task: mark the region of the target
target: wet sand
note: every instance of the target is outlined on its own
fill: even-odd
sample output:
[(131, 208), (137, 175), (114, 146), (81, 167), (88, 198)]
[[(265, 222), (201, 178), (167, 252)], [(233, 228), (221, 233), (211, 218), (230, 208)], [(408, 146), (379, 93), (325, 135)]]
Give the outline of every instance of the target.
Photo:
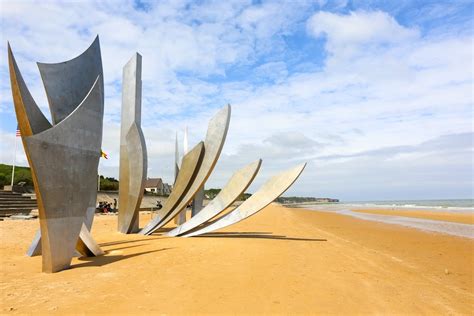
[[(149, 236), (125, 235), (116, 233), (116, 216), (96, 216), (92, 234), (108, 254), (97, 258), (74, 258), (71, 269), (54, 274), (41, 273), (41, 257), (28, 258), (24, 254), (38, 226), (37, 221), (0, 221), (0, 291), (2, 313), (69, 314), (311, 314), (382, 314), (471, 314), (474, 309), (473, 279), (474, 243), (471, 239), (427, 232), (395, 225), (367, 221), (339, 214), (286, 208), (273, 205), (247, 220), (206, 237), (190, 238), (171, 238), (158, 235)], [(141, 227), (150, 219), (150, 214), (141, 216)]]
[(421, 210), (405, 209), (407, 210), (398, 209), (394, 210), (386, 209), (355, 209), (352, 211), (363, 213), (383, 215), (391, 215), (424, 219), (436, 220), (441, 221), (453, 222), (457, 223), (470, 224), (474, 225), (474, 214), (472, 213), (453, 212), (439, 211)]

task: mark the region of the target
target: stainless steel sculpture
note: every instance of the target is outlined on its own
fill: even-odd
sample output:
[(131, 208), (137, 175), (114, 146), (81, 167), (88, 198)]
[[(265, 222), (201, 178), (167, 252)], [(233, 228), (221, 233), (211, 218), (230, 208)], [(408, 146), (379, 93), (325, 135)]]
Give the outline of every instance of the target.
[[(77, 57), (65, 62), (49, 64), (50, 63), (37, 63), (47, 95), (50, 110), (53, 121), (53, 124), (57, 124), (73, 111), (81, 102), (85, 97), (96, 80), (100, 75), (100, 84), (103, 88), (102, 67), (99, 38), (98, 35), (88, 49)], [(96, 193), (95, 191), (89, 195), (89, 206), (87, 209), (85, 221), (86, 226), (90, 231), (92, 224), (96, 206)], [(28, 256), (41, 255), (41, 235), (39, 229), (27, 253)], [(40, 111), (42, 117), (40, 121), (46, 120)]]
[[(60, 122), (76, 109), (89, 93), (96, 79), (99, 78), (98, 84), (103, 92), (103, 73), (99, 39), (98, 35), (87, 50), (77, 57), (67, 61), (59, 63), (37, 63), (46, 92), (51, 113), (52, 120), (54, 125)], [(102, 107), (103, 105), (103, 95), (102, 97)]]
[(185, 233), (208, 221), (221, 213), (226, 209), (247, 189), (254, 179), (261, 165), (261, 159), (247, 165), (233, 174), (233, 175), (225, 186), (213, 200), (196, 215), (186, 222), (166, 234), (169, 236), (177, 236)]
[[(191, 216), (193, 216), (199, 212), (202, 208), (203, 207), (204, 195), (204, 183), (203, 185), (196, 193), (192, 202)], [(180, 212), (178, 216), (175, 217), (176, 220), (176, 224), (179, 225), (183, 224), (186, 220), (186, 209), (184, 209), (184, 210)], [(184, 135), (184, 152), (186, 152), (188, 147), (188, 130), (186, 125)]]
[(157, 226), (161, 221), (164, 218), (180, 203), (193, 182), (197, 174), (202, 162), (204, 154), (204, 143), (200, 142), (190, 151), (183, 157), (182, 165), (173, 189), (171, 193), (165, 202), (162, 208), (158, 211), (153, 220), (150, 221), (140, 232), (140, 234), (146, 234), (155, 230)]
[[(75, 255), (80, 256), (99, 256), (104, 254), (104, 253), (99, 246), (95, 241), (90, 233), (91, 227), (87, 224), (91, 222), (86, 219), (83, 224), (80, 231), (78, 243), (76, 245), (76, 251)], [(27, 251), (27, 256), (33, 257), (34, 256), (38, 256), (42, 254), (41, 247), (41, 229), (38, 229), (36, 233), (32, 243)]]
[(179, 171), (180, 167), (180, 163), (178, 143), (178, 135), (176, 131), (175, 146), (175, 156), (174, 173), (174, 182), (175, 184)]
[[(183, 145), (183, 157), (188, 151), (189, 146), (188, 141), (188, 129), (186, 125), (184, 130)], [(174, 221), (176, 225), (180, 225), (186, 221), (186, 210), (184, 210), (178, 214), (179, 215), (174, 218)], [(176, 136), (176, 150), (175, 157), (176, 161), (178, 161), (179, 153), (177, 139), (177, 134)], [(175, 174), (175, 180), (177, 175), (177, 173), (176, 172)], [(177, 172), (179, 172), (179, 168), (178, 167)], [(175, 168), (175, 173), (176, 171), (176, 169)]]
[(76, 250), (80, 255), (85, 256), (91, 257), (92, 256), (99, 256), (104, 254), (104, 253), (99, 246), (92, 237), (90, 233), (90, 231), (87, 227), (85, 223), (83, 223), (80, 231), (79, 238), (76, 245)]
[(281, 173), (271, 178), (255, 193), (237, 208), (231, 212), (218, 219), (211, 224), (202, 228), (187, 234), (183, 235), (183, 237), (188, 237), (200, 235), (206, 233), (226, 227), (241, 221), (253, 215), (261, 210), (286, 191), (297, 179), (307, 164), (305, 163)]
[[(79, 107), (59, 124), (41, 133), (26, 137), (25, 146), (31, 157), (30, 165), (34, 171), (37, 179), (35, 187), (43, 202), (44, 221), (40, 221), (43, 262), (45, 272), (53, 272), (61, 270), (69, 266), (89, 204), (89, 195), (96, 191), (95, 188), (101, 140), (102, 114), (103, 108), (100, 108), (102, 93), (101, 86), (96, 82), (90, 93)], [(65, 166), (67, 163), (67, 168), (62, 168), (58, 170), (58, 166)], [(41, 207), (39, 207), (41, 220)]]
[[(52, 117), (52, 124), (47, 120), (33, 99), (21, 75), (9, 44), (8, 53), (11, 85), (15, 109), (24, 147), (31, 170), (38, 202), (40, 227), (28, 252), (31, 256), (42, 253), (43, 272), (55, 272), (68, 268), (75, 253), (87, 256), (102, 255), (102, 251), (90, 234), (95, 208), (97, 171), (101, 150), (103, 116), (104, 110), (104, 81), (98, 36), (88, 49), (77, 57), (66, 62), (51, 64), (37, 63), (45, 89)], [(162, 208), (140, 233), (150, 235), (180, 214), (180, 226), (168, 233), (169, 236), (195, 236), (234, 224), (258, 212), (280, 195), (299, 177), (306, 163), (275, 176), (268, 181), (249, 199), (229, 213), (210, 222), (224, 212), (248, 187), (255, 177), (261, 165), (261, 160), (251, 163), (235, 173), (223, 189), (206, 207), (202, 208), (205, 183), (214, 169), (223, 147), (229, 127), (231, 108), (228, 104), (210, 120), (205, 140), (184, 155), (181, 166), (179, 166), (179, 154), (176, 147), (175, 181), (173, 190)], [(137, 52), (123, 68), (122, 120), (120, 154), (120, 181), (118, 230), (123, 233), (138, 232), (139, 208), (143, 195), (147, 169), (147, 157), (145, 140), (141, 128), (141, 57)], [(192, 218), (186, 223), (184, 209), (194, 199)], [(187, 145), (187, 129), (184, 136)]]
[[(193, 180), (190, 187), (182, 198), (179, 204), (172, 208), (166, 216), (155, 221), (155, 224), (148, 226), (139, 233), (148, 235), (167, 224), (171, 220), (190, 203), (196, 193), (204, 184), (210, 175), (220, 155), (228, 130), (230, 119), (231, 109), (230, 105), (227, 105), (218, 112), (211, 120), (209, 124), (204, 144), (205, 148), (204, 156), (196, 177)], [(180, 172), (182, 172), (183, 166)]]
[(204, 183), (203, 185), (196, 193), (193, 200), (192, 204), (191, 217), (193, 217), (195, 216), (202, 210), (205, 196), (205, 192)]
[[(86, 212), (84, 223), (87, 230), (86, 232), (81, 232), (80, 236), (86, 236), (88, 240), (93, 240), (91, 236), (86, 235), (90, 235), (90, 230), (91, 230), (96, 208), (96, 194), (91, 194), (91, 198), (89, 202), (89, 206)], [(31, 257), (41, 255), (41, 229), (38, 229), (32, 242), (27, 251), (26, 255)], [(96, 252), (90, 251), (86, 253), (93, 253), (97, 256), (103, 254), (101, 250)], [(84, 254), (78, 251), (76, 255)]]
[(145, 140), (140, 126), (141, 122), (141, 89), (142, 91), (141, 77), (142, 59), (140, 54), (136, 53), (123, 68), (122, 99), (121, 130), (119, 180), (120, 181), (119, 192), (118, 231), (125, 234), (138, 232), (139, 228), (139, 209), (143, 197), (145, 182), (147, 171), (147, 157)]
[(14, 105), (25, 151), (31, 170), (38, 202), (41, 236), (34, 237), (36, 241), (41, 240), (43, 272), (56, 272), (69, 267), (76, 248), (83, 253), (98, 255), (102, 253), (85, 226), (86, 214), (93, 200), (95, 205), (97, 172), (102, 138), (103, 94), (102, 68), (98, 37), (90, 48), (83, 54), (72, 60), (57, 64), (38, 64), (45, 87), (53, 120), (53, 127), (46, 119), (30, 94), (18, 68), (10, 47), (8, 49), (10, 75)]
[[(174, 177), (174, 182), (176, 182), (177, 177), (179, 173), (179, 155), (178, 140), (178, 136), (176, 131), (175, 148), (175, 167), (174, 172), (175, 170)], [(179, 225), (182, 221), (184, 223), (186, 219), (186, 213), (184, 212), (183, 211), (180, 215), (175, 218), (175, 223)], [(186, 154), (187, 150), (187, 146), (188, 145), (184, 146), (184, 150), (183, 153)]]

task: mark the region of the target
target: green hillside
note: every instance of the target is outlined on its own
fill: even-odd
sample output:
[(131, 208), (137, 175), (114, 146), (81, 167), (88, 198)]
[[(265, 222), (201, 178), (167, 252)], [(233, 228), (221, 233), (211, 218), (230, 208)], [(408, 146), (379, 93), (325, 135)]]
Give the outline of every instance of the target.
[[(15, 166), (14, 184), (18, 184), (20, 182), (26, 182), (26, 185), (32, 187), (33, 185), (30, 168), (29, 167)], [(4, 185), (10, 185), (11, 181), (12, 165), (0, 164), (0, 188), (3, 188)], [(112, 177), (108, 177), (100, 176), (101, 190), (118, 190), (119, 186), (119, 181)]]
[[(21, 182), (25, 182), (29, 186), (33, 185), (30, 168), (29, 167), (15, 166), (14, 184)], [(3, 188), (4, 185), (10, 185), (11, 181), (12, 165), (0, 164), (0, 188)]]
[[(219, 193), (222, 190), (220, 189), (215, 188), (211, 188), (209, 189), (205, 189), (204, 191), (206, 198), (211, 200), (215, 198)], [(244, 201), (250, 197), (252, 195), (249, 193), (243, 193), (236, 199), (239, 201)]]

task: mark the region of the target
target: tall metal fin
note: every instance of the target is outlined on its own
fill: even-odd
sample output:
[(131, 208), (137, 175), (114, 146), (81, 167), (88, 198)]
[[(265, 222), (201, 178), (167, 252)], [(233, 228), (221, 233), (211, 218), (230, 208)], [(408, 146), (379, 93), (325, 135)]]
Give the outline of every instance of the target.
[(139, 231), (139, 209), (143, 197), (145, 182), (147, 174), (147, 153), (145, 140), (140, 126), (141, 122), (141, 98), (142, 84), (141, 80), (142, 58), (140, 54), (136, 53), (123, 68), (122, 103), (120, 153), (119, 182), (120, 180), (119, 193), (118, 231), (124, 233), (135, 233)]

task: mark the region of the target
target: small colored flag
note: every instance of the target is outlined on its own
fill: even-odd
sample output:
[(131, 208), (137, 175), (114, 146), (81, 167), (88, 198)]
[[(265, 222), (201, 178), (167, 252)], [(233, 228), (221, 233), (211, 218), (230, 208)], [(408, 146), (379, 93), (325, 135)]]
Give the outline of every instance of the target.
[(16, 133), (16, 137), (20, 137), (21, 135), (20, 128), (19, 130), (19, 125), (17, 125)]
[(105, 152), (101, 150), (101, 157), (106, 158), (104, 159), (108, 159), (108, 156)]

